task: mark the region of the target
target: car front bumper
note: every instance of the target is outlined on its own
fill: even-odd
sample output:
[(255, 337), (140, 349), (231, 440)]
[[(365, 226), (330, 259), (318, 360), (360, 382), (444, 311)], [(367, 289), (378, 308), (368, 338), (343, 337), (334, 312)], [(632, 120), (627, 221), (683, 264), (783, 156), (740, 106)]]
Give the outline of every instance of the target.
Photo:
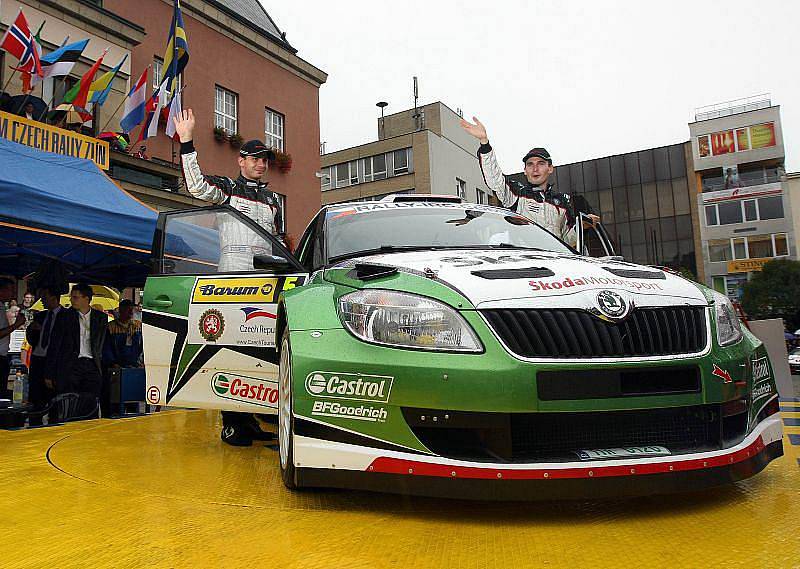
[(295, 435), (294, 452), (299, 486), (348, 488), (408, 494), (472, 499), (523, 500), (579, 499), (691, 491), (730, 483), (754, 476), (770, 462), (783, 455), (781, 419), (777, 413), (761, 421), (745, 439), (735, 446), (717, 451), (647, 458), (551, 463), (490, 463), (455, 460), (418, 453), (380, 449)]

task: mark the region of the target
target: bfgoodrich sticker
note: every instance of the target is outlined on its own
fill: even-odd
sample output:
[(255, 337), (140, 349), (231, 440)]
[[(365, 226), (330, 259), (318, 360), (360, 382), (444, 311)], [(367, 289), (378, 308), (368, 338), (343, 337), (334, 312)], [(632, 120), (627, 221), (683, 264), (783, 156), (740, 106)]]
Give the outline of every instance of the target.
[(369, 405), (352, 405), (344, 404), (334, 401), (315, 401), (312, 408), (312, 415), (330, 417), (352, 419), (373, 422), (385, 422), (389, 414), (384, 407), (376, 407)]
[(310, 395), (323, 398), (342, 399), (383, 403), (388, 402), (393, 382), (393, 377), (362, 374), (317, 371), (309, 374), (306, 379), (305, 384), (306, 390)]

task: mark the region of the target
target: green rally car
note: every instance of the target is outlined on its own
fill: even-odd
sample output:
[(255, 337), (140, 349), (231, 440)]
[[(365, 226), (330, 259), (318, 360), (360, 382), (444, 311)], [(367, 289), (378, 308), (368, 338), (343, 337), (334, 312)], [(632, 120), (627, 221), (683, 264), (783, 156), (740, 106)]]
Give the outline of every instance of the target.
[(660, 269), (627, 263), (616, 257), (602, 230), (579, 230), (577, 251), (522, 216), (491, 206), (406, 197), (386, 201), (332, 205), (321, 209), (301, 238), (295, 255), (243, 215), (228, 206), (162, 213), (154, 242), (154, 271), (145, 288), (143, 325), (149, 403), (277, 414), (281, 473), (286, 487), (343, 487), (430, 495), (503, 499), (546, 499), (675, 491), (728, 483), (753, 476), (783, 452), (776, 385), (764, 345), (740, 325), (726, 296)]

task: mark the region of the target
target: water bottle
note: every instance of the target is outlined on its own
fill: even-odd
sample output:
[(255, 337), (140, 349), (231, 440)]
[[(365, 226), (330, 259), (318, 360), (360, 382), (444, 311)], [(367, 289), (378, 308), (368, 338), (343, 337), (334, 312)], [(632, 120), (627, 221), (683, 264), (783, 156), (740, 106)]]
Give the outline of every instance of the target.
[(18, 406), (22, 405), (23, 399), (23, 382), (22, 375), (21, 371), (17, 371), (14, 382), (13, 395), (13, 405)]

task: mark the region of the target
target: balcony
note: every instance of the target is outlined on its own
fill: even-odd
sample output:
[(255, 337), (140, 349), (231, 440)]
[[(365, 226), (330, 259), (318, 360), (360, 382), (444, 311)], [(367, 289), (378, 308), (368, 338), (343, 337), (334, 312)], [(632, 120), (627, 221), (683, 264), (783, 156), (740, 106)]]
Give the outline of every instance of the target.
[(771, 106), (771, 97), (769, 93), (764, 93), (750, 97), (737, 99), (715, 104), (697, 108), (695, 110), (695, 122), (699, 121), (708, 120), (755, 110), (767, 108)]
[(759, 170), (739, 172), (738, 175), (731, 178), (724, 176), (710, 176), (702, 178), (702, 192), (711, 192), (728, 189), (745, 188), (767, 184), (781, 182), (785, 174), (783, 168), (777, 167), (772, 167)]

